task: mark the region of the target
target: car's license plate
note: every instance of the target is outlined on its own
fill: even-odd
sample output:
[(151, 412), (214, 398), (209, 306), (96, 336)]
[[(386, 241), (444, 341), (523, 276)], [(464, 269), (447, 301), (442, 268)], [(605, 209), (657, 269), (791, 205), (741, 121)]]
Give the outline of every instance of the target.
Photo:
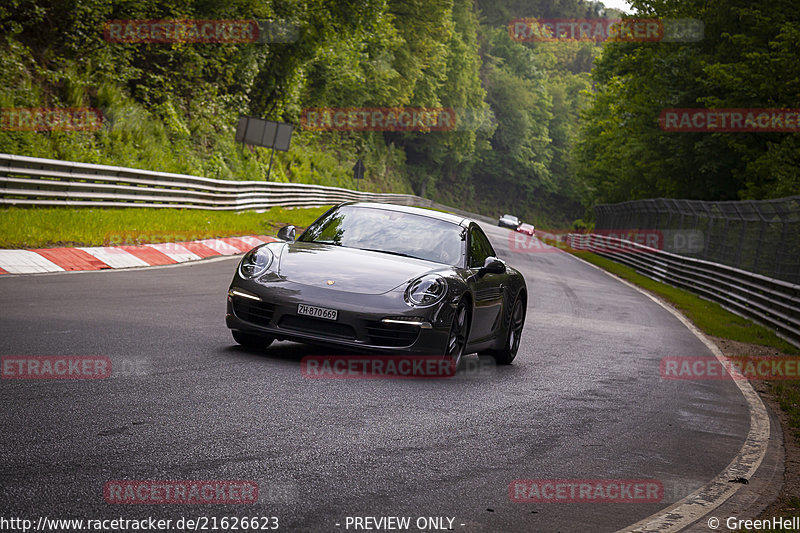
[(297, 311), (299, 315), (303, 315), (335, 321), (338, 317), (338, 311), (334, 309), (323, 308), (319, 307), (306, 305), (302, 304), (298, 304), (298, 309)]

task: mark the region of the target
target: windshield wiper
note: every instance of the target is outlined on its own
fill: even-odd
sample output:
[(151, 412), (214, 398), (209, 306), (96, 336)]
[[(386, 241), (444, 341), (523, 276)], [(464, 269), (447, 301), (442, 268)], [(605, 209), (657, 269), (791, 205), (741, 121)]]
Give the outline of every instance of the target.
[(379, 249), (357, 248), (356, 249), (367, 251), (370, 251), (389, 254), (394, 255), (411, 258), (420, 259), (424, 259), (417, 256), (412, 255), (394, 251)]

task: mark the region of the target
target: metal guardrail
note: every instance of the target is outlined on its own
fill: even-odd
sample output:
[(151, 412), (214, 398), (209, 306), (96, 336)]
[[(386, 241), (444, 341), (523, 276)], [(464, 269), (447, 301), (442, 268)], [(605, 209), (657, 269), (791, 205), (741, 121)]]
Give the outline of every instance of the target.
[(794, 283), (800, 283), (800, 195), (768, 200), (722, 201), (707, 201), (659, 198), (636, 200), (613, 204), (602, 204), (595, 207), (595, 230), (619, 230), (623, 229), (695, 231), (702, 232), (704, 245), (698, 249), (680, 254), (686, 256), (728, 265), (737, 268)]
[(168, 173), (113, 166), (91, 164), (4, 154), (0, 154), (0, 204), (9, 205), (177, 208), (194, 209), (227, 210), (266, 209), (277, 206), (306, 207), (326, 205), (355, 200), (370, 201), (429, 207), (435, 206), (431, 200), (413, 195), (384, 193), (359, 192), (341, 188), (307, 184), (249, 181), (220, 180), (188, 175)]
[(569, 234), (567, 244), (574, 249), (587, 250), (628, 266), (649, 278), (691, 291), (705, 298), (719, 303), (729, 311), (753, 320), (774, 330), (780, 336), (795, 345), (800, 347), (800, 285), (741, 270), (730, 266), (678, 255), (617, 238), (595, 234)]

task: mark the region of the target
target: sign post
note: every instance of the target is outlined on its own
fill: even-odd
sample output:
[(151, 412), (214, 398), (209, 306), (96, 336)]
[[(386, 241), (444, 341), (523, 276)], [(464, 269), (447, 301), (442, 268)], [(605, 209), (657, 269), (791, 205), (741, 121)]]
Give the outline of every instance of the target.
[(357, 192), (359, 189), (359, 180), (363, 179), (364, 175), (365, 167), (363, 163), (362, 159), (359, 158), (353, 168), (354, 176), (355, 181), (356, 179)]
[(267, 180), (269, 180), (275, 150), (287, 151), (289, 150), (293, 126), (293, 124), (270, 121), (254, 117), (240, 116), (234, 141), (255, 146), (260, 146), (272, 149), (268, 171)]

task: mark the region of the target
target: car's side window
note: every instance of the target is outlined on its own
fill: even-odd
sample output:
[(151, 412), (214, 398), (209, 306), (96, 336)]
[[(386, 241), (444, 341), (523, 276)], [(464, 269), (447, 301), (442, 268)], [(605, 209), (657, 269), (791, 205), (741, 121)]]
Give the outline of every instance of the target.
[(474, 226), (470, 231), (470, 261), (469, 266), (478, 268), (483, 266), (487, 257), (494, 256), (496, 255), (488, 239), (480, 229)]

